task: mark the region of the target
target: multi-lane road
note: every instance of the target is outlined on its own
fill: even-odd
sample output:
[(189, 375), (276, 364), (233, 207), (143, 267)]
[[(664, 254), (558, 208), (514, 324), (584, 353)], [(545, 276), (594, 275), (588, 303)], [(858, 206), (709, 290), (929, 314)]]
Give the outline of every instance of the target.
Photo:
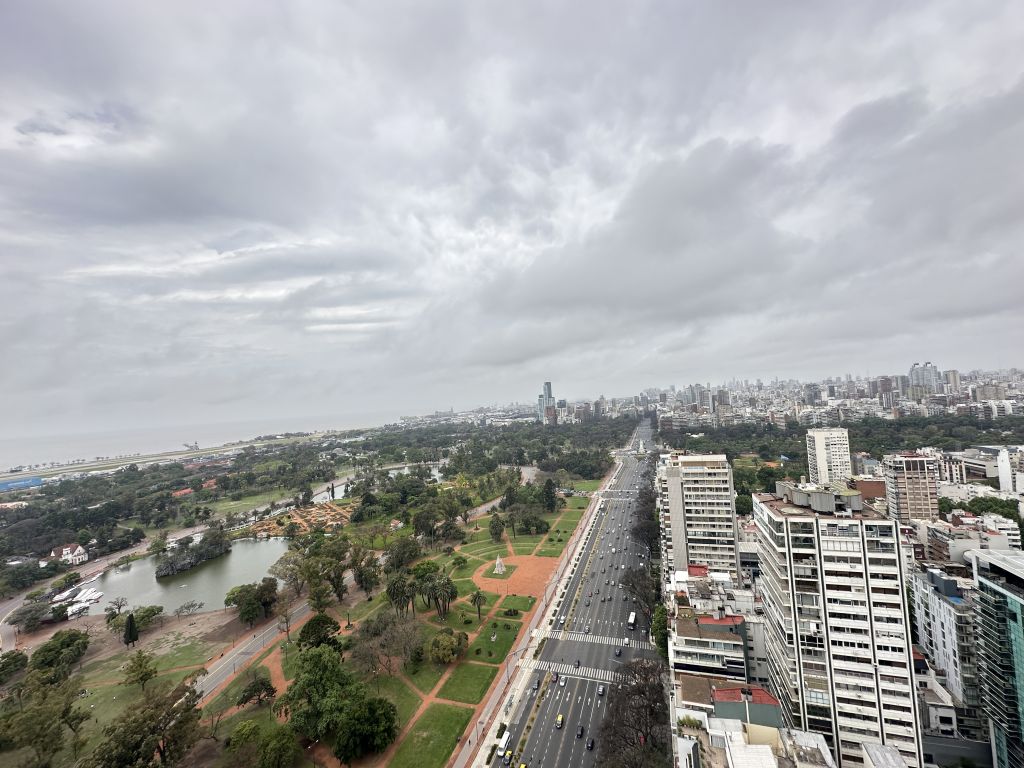
[[(526, 694), (509, 722), (512, 768), (525, 764), (530, 768), (573, 768), (593, 765), (601, 745), (598, 731), (621, 664), (636, 658), (654, 658), (657, 654), (649, 639), (647, 623), (620, 582), (625, 571), (647, 563), (648, 554), (632, 537), (629, 530), (636, 519), (636, 497), (641, 481), (641, 464), (633, 454), (639, 440), (650, 446), (651, 428), (645, 423), (635, 432), (632, 445), (620, 455), (621, 466), (604, 492), (573, 562), (574, 570), (550, 626), (542, 625), (541, 634), (547, 633), (539, 658), (521, 663), (521, 672), (530, 676)], [(627, 628), (627, 619), (632, 612), (637, 614), (635, 631)], [(493, 765), (501, 765), (504, 756), (496, 750)]]

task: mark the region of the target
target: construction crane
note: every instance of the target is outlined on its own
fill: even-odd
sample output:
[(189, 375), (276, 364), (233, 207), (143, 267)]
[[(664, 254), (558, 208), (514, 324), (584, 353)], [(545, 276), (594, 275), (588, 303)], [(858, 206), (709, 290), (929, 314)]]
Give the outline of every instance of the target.
[(194, 442), (190, 444), (188, 443), (183, 443), (184, 447), (190, 450), (199, 450), (199, 447), (198, 442)]

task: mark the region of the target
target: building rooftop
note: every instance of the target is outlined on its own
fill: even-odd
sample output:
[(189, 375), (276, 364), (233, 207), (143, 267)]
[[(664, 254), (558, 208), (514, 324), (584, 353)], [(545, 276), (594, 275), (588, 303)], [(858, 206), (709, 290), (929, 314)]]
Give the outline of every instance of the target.
[(736, 616), (707, 623), (703, 620), (712, 617), (679, 617), (676, 621), (676, 634), (680, 637), (688, 637), (715, 640), (726, 640), (732, 642), (743, 642), (742, 636), (723, 628), (729, 626), (736, 626), (744, 622), (742, 617)]
[(717, 687), (712, 693), (712, 699), (716, 702), (738, 702), (749, 701), (750, 703), (774, 706), (780, 706), (780, 702), (761, 686), (751, 685), (745, 688), (727, 688)]
[(866, 506), (861, 510), (857, 511), (823, 512), (818, 512), (807, 506), (799, 506), (788, 500), (770, 493), (754, 493), (753, 497), (774, 512), (781, 515), (799, 517), (821, 517), (833, 519), (874, 520), (884, 520), (888, 519), (873, 509)]
[(867, 742), (862, 745), (865, 754), (874, 768), (905, 768), (906, 764), (898, 750), (893, 747), (875, 743)]

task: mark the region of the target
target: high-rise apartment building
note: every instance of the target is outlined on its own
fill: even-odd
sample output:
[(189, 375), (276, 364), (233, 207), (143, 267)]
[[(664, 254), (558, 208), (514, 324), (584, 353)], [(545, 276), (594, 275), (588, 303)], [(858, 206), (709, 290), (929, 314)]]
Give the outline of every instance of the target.
[(939, 470), (938, 462), (935, 457), (913, 452), (906, 452), (883, 456), (883, 475), (885, 479), (888, 515), (901, 523), (910, 524), (912, 520), (935, 519), (938, 515), (938, 492)]
[(994, 768), (1024, 768), (1024, 552), (991, 552), (979, 551), (974, 562), (974, 575), (976, 586), (977, 656), (982, 708), (988, 719)]
[(844, 482), (853, 475), (848, 433), (845, 428), (820, 428), (808, 430), (806, 437), (808, 469), (811, 483), (826, 485), (839, 482)]
[(897, 522), (867, 509), (856, 491), (779, 482), (775, 494), (754, 494), (753, 512), (757, 529), (770, 690), (779, 699), (791, 727), (823, 734), (842, 768), (864, 765), (863, 743), (876, 742), (897, 748), (906, 766), (917, 768), (923, 763), (904, 573)]
[(663, 570), (669, 576), (676, 570), (686, 570), (688, 565), (707, 565), (712, 571), (728, 573), (735, 582), (739, 576), (736, 517), (732, 469), (724, 455), (696, 455), (674, 452), (662, 456), (658, 469), (659, 499), (663, 547)]
[(915, 362), (912, 366), (909, 372), (909, 383), (911, 387), (921, 387), (925, 393), (935, 393), (941, 391), (944, 383), (944, 378), (936, 366), (929, 362), (927, 362), (922, 365)]
[(544, 382), (542, 394), (538, 395), (537, 420), (542, 423), (552, 423), (552, 413), (556, 406), (555, 398), (553, 398), (551, 382)]
[(911, 575), (910, 582), (918, 642), (934, 670), (942, 676), (945, 687), (953, 698), (956, 709), (956, 730), (962, 737), (975, 740), (988, 739), (981, 711), (977, 665), (977, 647), (975, 625), (973, 589), (969, 579), (959, 579), (934, 567), (925, 569), (917, 568)]

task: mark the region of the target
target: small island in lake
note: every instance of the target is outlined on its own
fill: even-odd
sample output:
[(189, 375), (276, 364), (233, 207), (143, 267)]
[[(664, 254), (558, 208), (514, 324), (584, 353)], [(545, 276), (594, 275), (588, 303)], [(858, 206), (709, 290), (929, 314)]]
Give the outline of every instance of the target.
[(231, 541), (225, 532), (217, 527), (203, 532), (202, 536), (197, 542), (188, 536), (177, 540), (174, 547), (165, 550), (157, 555), (156, 578), (171, 576), (190, 569), (206, 561), (220, 556), (230, 551)]

